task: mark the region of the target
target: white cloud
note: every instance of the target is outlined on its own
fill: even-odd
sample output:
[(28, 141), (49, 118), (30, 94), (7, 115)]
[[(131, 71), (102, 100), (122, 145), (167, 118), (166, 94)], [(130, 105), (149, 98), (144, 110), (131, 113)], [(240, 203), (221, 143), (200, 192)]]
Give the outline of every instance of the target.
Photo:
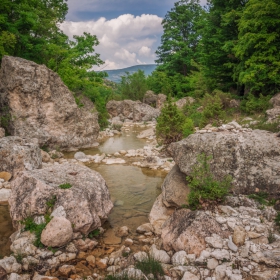
[(96, 52), (100, 53), (101, 57), (105, 62), (106, 67), (105, 70), (122, 68), (142, 63), (143, 64), (154, 63), (155, 56), (154, 53), (158, 46), (163, 31), (161, 25), (162, 19), (156, 15), (152, 15), (144, 14), (136, 17), (130, 14), (125, 14), (113, 19), (107, 21), (103, 16), (97, 20), (83, 22), (83, 21), (78, 22), (66, 21), (62, 23), (60, 28), (71, 38), (74, 35), (82, 35), (85, 31), (98, 37), (100, 44), (96, 48)]

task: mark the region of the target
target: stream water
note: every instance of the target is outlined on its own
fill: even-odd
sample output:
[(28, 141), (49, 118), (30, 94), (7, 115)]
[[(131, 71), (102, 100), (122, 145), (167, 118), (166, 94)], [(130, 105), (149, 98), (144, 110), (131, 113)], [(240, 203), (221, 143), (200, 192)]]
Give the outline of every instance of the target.
[[(126, 165), (89, 164), (88, 167), (100, 173), (104, 178), (108, 186), (114, 206), (113, 210), (109, 216), (109, 223), (112, 228), (123, 226), (128, 226), (133, 233), (139, 225), (148, 222), (148, 214), (152, 207), (154, 201), (161, 191), (160, 189), (166, 173), (149, 169)], [(102, 143), (99, 147), (90, 149), (83, 150), (84, 154), (93, 155), (99, 153), (111, 154), (121, 150), (137, 149), (142, 148), (149, 143), (145, 140), (136, 137), (143, 128), (136, 127), (134, 126), (123, 132), (122, 135), (117, 135), (108, 139)], [(0, 258), (10, 254), (10, 244), (9, 236), (13, 233), (13, 229), (9, 213), (8, 204), (0, 206)], [(65, 158), (73, 158), (74, 153), (69, 153), (65, 154)]]

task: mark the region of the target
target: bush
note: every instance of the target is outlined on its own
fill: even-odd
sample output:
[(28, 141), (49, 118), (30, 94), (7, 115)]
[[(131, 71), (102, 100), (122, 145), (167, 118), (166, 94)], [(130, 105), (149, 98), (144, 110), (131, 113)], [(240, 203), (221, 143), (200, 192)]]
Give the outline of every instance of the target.
[(130, 75), (127, 71), (126, 76), (122, 76), (122, 79), (120, 85), (120, 91), (123, 98), (124, 99), (139, 100), (143, 100), (144, 95), (148, 89), (147, 85), (146, 76), (145, 77), (144, 71), (138, 70), (138, 71)]
[(230, 189), (232, 180), (231, 176), (226, 176), (218, 180), (214, 178), (214, 176), (211, 171), (209, 162), (212, 157), (208, 157), (204, 154), (202, 154), (197, 157), (197, 163), (192, 169), (190, 176), (187, 176), (187, 180), (189, 183), (190, 188), (190, 192), (187, 199), (190, 209), (194, 210), (200, 208), (205, 208), (212, 207), (216, 204), (222, 201), (228, 193)]
[(271, 99), (271, 95), (265, 96), (264, 97), (261, 93), (259, 97), (257, 97), (252, 94), (248, 94), (244, 100), (242, 100), (241, 105), (241, 110), (246, 113), (251, 114), (258, 113), (262, 113), (269, 109), (271, 105), (270, 106), (269, 100)]
[(193, 119), (187, 118), (186, 118), (184, 123), (183, 126), (183, 135), (184, 137), (188, 137), (190, 135), (194, 133), (194, 124), (192, 120)]
[(202, 105), (196, 102), (192, 104), (187, 103), (183, 108), (183, 112), (186, 116), (192, 120), (195, 127), (198, 127), (200, 124), (202, 120), (203, 116), (203, 114), (197, 110), (197, 109)]
[[(185, 117), (181, 111), (177, 108), (177, 106), (172, 103), (171, 98), (168, 98), (168, 99), (163, 108), (160, 115), (157, 120), (156, 131), (156, 136), (158, 140), (159, 143), (168, 144), (179, 141), (183, 138), (183, 129), (185, 122)], [(186, 125), (186, 132), (189, 127), (190, 126)]]
[(143, 261), (138, 261), (135, 266), (136, 268), (141, 270), (145, 275), (151, 274), (151, 273), (157, 278), (164, 275), (164, 272), (162, 267), (159, 261), (158, 261), (151, 256), (149, 254), (148, 258), (141, 260)]

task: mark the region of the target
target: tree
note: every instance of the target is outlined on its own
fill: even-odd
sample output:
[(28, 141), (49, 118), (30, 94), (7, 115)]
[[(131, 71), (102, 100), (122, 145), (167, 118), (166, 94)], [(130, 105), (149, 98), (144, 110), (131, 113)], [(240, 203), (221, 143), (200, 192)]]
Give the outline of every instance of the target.
[(169, 74), (174, 75), (179, 73), (184, 76), (188, 75), (191, 69), (191, 61), (196, 55), (196, 51), (199, 40), (198, 25), (199, 20), (203, 11), (199, 3), (199, 0), (180, 0), (174, 4), (174, 7), (166, 15), (162, 22), (164, 33), (161, 39), (161, 45), (156, 52), (158, 59), (155, 61), (159, 64), (163, 64), (159, 68), (164, 70)]
[(246, 84), (246, 88), (254, 92), (261, 92), (265, 94), (275, 93), (280, 90), (280, 22), (279, 13), (280, 15), (280, 4), (278, 0), (268, 0), (264, 1), (258, 0), (249, 0), (245, 7), (238, 25), (239, 31), (238, 41), (234, 49), (236, 57), (241, 61), (235, 69), (239, 84)]
[(204, 12), (198, 0), (180, 0), (174, 4), (174, 7), (166, 15), (162, 23), (164, 31), (161, 40), (161, 45), (156, 52), (158, 58), (156, 61), (159, 65), (157, 69), (160, 72), (165, 72), (169, 80), (169, 86), (165, 88), (168, 94), (173, 93), (176, 97), (181, 97), (185, 96), (189, 89), (188, 80), (185, 78), (190, 75), (192, 70), (193, 70), (192, 61), (198, 57), (197, 47), (198, 48), (200, 38), (199, 29), (201, 18)]
[(121, 78), (120, 89), (121, 94), (124, 99), (139, 100), (143, 100), (144, 95), (148, 89), (147, 84), (146, 77), (144, 72), (145, 71), (139, 70), (133, 74), (129, 74), (129, 72), (126, 72), (126, 76), (122, 76)]
[(228, 1), (220, 0), (208, 0), (207, 12), (203, 20), (201, 32), (201, 39), (199, 61), (203, 68), (204, 76), (206, 77), (208, 85), (211, 91), (217, 88), (226, 91), (233, 90), (237, 90), (238, 92), (242, 92), (242, 88), (238, 86), (237, 81), (234, 80), (234, 73), (233, 68), (239, 62), (234, 53), (233, 49), (238, 39), (238, 21), (241, 15), (247, 0), (232, 0)]

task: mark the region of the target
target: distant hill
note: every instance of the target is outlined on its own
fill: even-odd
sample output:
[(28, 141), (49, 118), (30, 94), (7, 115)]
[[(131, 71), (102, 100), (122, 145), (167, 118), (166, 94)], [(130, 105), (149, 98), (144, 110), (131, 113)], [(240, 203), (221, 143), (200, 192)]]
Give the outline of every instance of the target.
[(155, 64), (150, 64), (146, 65), (137, 65), (122, 69), (110, 70), (105, 70), (102, 72), (107, 72), (109, 76), (109, 77), (105, 78), (116, 83), (119, 83), (121, 80), (121, 76), (127, 75), (126, 74), (126, 72), (129, 72), (131, 74), (140, 70), (144, 71), (145, 75), (150, 75), (155, 69), (157, 65)]

